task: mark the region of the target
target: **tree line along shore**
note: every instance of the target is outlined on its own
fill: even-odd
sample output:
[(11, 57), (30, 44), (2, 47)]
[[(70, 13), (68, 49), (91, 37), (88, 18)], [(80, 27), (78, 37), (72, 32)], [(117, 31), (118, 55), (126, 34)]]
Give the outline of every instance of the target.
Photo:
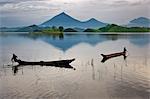
[(88, 28), (84, 29), (80, 28), (64, 28), (63, 26), (55, 27), (57, 26), (47, 27), (40, 27), (36, 25), (33, 25), (29, 26), (16, 29), (5, 28), (1, 28), (1, 30), (0, 28), (1, 32), (29, 32), (31, 34), (61, 34), (65, 32), (150, 32), (150, 28), (148, 27), (131, 27), (121, 26), (114, 24), (109, 24), (104, 27), (98, 28)]

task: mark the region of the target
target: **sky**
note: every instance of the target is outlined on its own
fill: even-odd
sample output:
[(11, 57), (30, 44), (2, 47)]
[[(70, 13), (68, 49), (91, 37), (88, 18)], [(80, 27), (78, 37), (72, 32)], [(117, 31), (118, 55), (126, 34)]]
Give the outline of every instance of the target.
[(150, 6), (150, 0), (0, 0), (0, 26), (7, 27), (16, 27), (29, 25), (36, 24), (40, 24), (50, 19), (54, 16), (60, 13), (64, 12), (81, 21), (85, 21), (90, 19), (91, 18), (95, 18), (100, 21), (107, 23), (112, 23), (119, 24), (121, 25), (126, 24), (131, 20), (140, 17), (145, 17), (150, 18), (150, 9), (149, 4)]

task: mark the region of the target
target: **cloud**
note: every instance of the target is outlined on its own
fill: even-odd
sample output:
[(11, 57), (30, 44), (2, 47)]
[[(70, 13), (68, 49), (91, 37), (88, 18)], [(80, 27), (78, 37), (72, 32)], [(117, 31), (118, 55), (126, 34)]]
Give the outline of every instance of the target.
[[(31, 23), (31, 24), (37, 21), (38, 19), (38, 22), (42, 22), (58, 14), (58, 13), (65, 12), (78, 19), (83, 20), (87, 20), (92, 17), (96, 18), (105, 22), (116, 23), (124, 23), (135, 17), (142, 16), (150, 17), (150, 14), (148, 14), (148, 9), (150, 9), (149, 4), (150, 6), (150, 0), (0, 0), (0, 12), (1, 16), (0, 17), (2, 19), (6, 19), (2, 22), (5, 23), (5, 21), (10, 22), (12, 21), (10, 20), (15, 20), (19, 19), (23, 21), (24, 18), (25, 22), (26, 25), (27, 20), (30, 20), (28, 24)], [(9, 20), (9, 21), (6, 20), (10, 19)]]
[(11, 11), (17, 10), (19, 11), (30, 10), (28, 11), (35, 10), (44, 10), (60, 8), (65, 9), (71, 7), (77, 6), (81, 7), (82, 6), (86, 8), (91, 6), (95, 6), (94, 8), (100, 7), (98, 8), (104, 8), (102, 7), (107, 8), (105, 7), (109, 8), (109, 6), (116, 6), (114, 7), (123, 6), (136, 5), (147, 4), (149, 3), (150, 5), (150, 1), (148, 0), (1, 0), (0, 3), (0, 7), (1, 11), (8, 11), (9, 9), (9, 13)]
[(117, 6), (115, 5), (119, 6), (126, 5), (124, 6), (135, 5), (148, 4), (149, 3), (150, 5), (150, 1), (148, 0), (100, 0), (102, 1), (96, 0), (91, 0), (91, 2), (94, 2), (96, 4), (102, 4), (106, 6), (111, 6), (109, 5), (113, 6)]
[[(23, 0), (22, 2), (18, 1), (19, 2), (15, 1), (17, 3), (12, 2), (14, 3), (9, 3), (11, 2), (8, 3), (4, 2), (6, 3), (2, 5), (4, 6), (0, 6), (1, 12), (14, 12), (29, 11), (34, 11), (38, 10), (36, 11), (41, 10), (54, 10), (59, 9), (59, 7), (54, 5), (50, 3), (48, 3), (38, 0), (39, 1), (31, 0), (32, 1), (26, 0), (27, 1)], [(23, 2), (24, 1), (26, 2)]]
[(14, 4), (22, 2), (31, 1), (46, 1), (44, 0), (1, 0), (0, 3), (0, 5), (10, 4)]

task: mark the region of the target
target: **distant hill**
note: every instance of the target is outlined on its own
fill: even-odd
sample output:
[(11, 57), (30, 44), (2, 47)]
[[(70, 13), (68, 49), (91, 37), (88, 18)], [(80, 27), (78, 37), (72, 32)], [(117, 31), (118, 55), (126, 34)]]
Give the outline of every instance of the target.
[(144, 17), (141, 17), (131, 20), (127, 26), (130, 27), (150, 27), (150, 19)]
[(86, 28), (97, 28), (106, 26), (107, 24), (99, 21), (93, 18), (90, 19), (90, 20), (83, 22), (82, 21), (82, 26)]
[(75, 31), (77, 30), (70, 28), (68, 28), (63, 31), (65, 32), (77, 32), (79, 31)]
[(63, 12), (64, 13), (60, 13), (60, 14), (55, 16), (51, 19), (39, 25), (39, 26), (43, 27), (47, 27), (58, 26), (56, 27), (62, 26), (66, 28), (76, 28), (74, 27), (81, 28), (90, 28), (88, 27), (92, 28), (96, 28), (105, 26), (108, 24), (99, 21), (93, 18), (87, 21), (83, 22), (80, 21), (74, 18), (73, 18), (65, 13)]
[(85, 29), (81, 28), (74, 27), (76, 28), (72, 28), (75, 30), (79, 32), (83, 32)]
[(10, 28), (6, 27), (0, 27), (0, 32), (14, 32), (21, 28), (21, 27)]
[(90, 28), (87, 28), (87, 29), (82, 32), (99, 32), (99, 30)]
[(18, 32), (28, 32), (39, 31), (43, 28), (38, 27), (40, 26), (35, 25), (31, 25), (29, 26), (23, 27), (15, 31)]
[(142, 27), (125, 27), (114, 24), (110, 24), (105, 27), (99, 28), (99, 32), (150, 32), (150, 28)]

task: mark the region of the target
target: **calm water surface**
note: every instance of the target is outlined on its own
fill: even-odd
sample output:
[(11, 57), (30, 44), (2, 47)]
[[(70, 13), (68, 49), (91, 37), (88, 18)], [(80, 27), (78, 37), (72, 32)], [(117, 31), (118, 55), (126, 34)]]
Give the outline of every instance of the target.
[[(15, 34), (6, 34), (0, 35), (0, 99), (150, 99), (150, 51), (150, 34), (140, 34), (132, 35), (134, 34), (114, 35), (102, 35), (98, 34), (94, 35), (90, 34), (86, 35), (86, 34), (71, 35), (67, 34), (59, 36), (38, 36), (28, 35), (25, 33)], [(50, 61), (64, 59), (69, 59), (76, 58), (76, 60), (70, 64), (77, 70), (62, 68), (55, 67), (47, 66), (49, 67), (41, 66), (22, 66), (18, 68), (18, 72), (16, 73), (13, 72), (11, 66), (6, 66), (12, 64), (10, 60), (14, 52), (21, 60), (32, 61)], [(128, 51), (128, 56), (125, 61), (122, 56), (108, 60), (104, 63), (101, 63), (102, 57), (100, 54), (108, 54), (116, 52), (121, 52), (125, 46)]]

